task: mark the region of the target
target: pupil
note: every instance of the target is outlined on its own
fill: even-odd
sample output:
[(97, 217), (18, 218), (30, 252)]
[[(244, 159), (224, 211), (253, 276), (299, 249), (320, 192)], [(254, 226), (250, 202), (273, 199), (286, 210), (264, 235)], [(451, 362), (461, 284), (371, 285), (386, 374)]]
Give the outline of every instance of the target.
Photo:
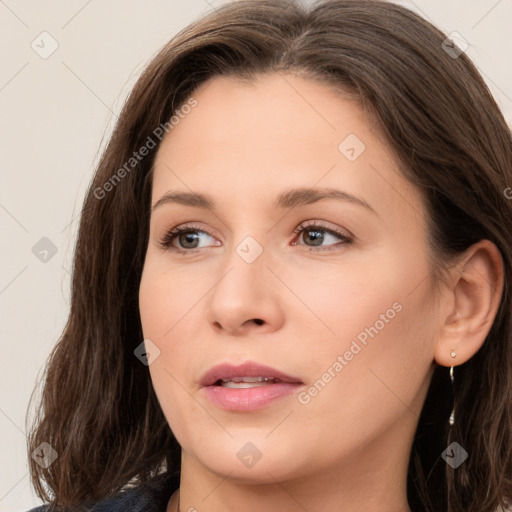
[(313, 245), (321, 245), (324, 237), (324, 233), (318, 230), (311, 230), (304, 232), (310, 235), (312, 232), (313, 236), (309, 236), (307, 237), (314, 242)]
[[(198, 245), (188, 246), (187, 244), (190, 240), (193, 244), (193, 242), (198, 240), (199, 237), (194, 233), (186, 233), (180, 235), (180, 244), (185, 247), (188, 248), (196, 248), (197, 246)], [(185, 241), (185, 243), (182, 242)]]

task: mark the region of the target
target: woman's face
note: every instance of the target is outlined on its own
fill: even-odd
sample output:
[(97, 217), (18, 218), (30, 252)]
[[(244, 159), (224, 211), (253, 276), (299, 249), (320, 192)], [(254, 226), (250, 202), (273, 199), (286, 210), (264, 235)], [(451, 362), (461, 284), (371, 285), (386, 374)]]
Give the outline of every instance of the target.
[[(229, 78), (215, 78), (193, 94), (198, 104), (182, 113), (159, 147), (155, 162), (149, 242), (140, 288), (140, 314), (148, 351), (153, 353), (149, 370), (161, 407), (183, 451), (183, 462), (242, 481), (269, 482), (347, 467), (381, 467), (388, 464), (406, 471), (410, 446), (431, 375), (437, 317), (427, 257), (425, 206), (418, 192), (403, 176), (378, 130), (355, 101), (340, 96), (320, 83), (293, 76), (269, 73), (248, 84)], [(186, 234), (168, 235), (176, 227), (186, 228)]]

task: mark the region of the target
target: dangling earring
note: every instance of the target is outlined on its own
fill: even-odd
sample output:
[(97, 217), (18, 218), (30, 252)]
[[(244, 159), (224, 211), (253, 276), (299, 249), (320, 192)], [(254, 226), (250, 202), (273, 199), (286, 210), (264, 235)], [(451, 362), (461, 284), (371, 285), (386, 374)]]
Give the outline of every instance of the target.
[[(451, 366), (450, 369), (449, 373), (452, 385), (453, 397), (454, 395), (454, 381), (453, 366)], [(450, 426), (454, 426), (454, 405), (450, 416), (449, 421)], [(450, 355), (453, 359), (454, 358), (456, 357), (456, 353), (452, 348)]]

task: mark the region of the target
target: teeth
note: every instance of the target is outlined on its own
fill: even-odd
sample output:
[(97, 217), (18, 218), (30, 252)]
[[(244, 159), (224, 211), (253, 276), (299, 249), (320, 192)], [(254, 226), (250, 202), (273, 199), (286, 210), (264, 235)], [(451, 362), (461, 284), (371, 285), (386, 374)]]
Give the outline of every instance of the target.
[(271, 380), (277, 380), (277, 379), (266, 377), (232, 377), (234, 378), (222, 379), (222, 382), (226, 383), (229, 382), (244, 382), (248, 383), (263, 382)]
[(248, 388), (257, 387), (263, 385), (269, 385), (275, 383), (279, 381), (279, 379), (272, 378), (268, 377), (234, 377), (230, 379), (221, 379), (220, 385), (224, 387), (233, 388)]
[(265, 386), (273, 384), (273, 381), (265, 381), (249, 383), (250, 382), (234, 382), (231, 381), (227, 382), (222, 382), (221, 387), (233, 388), (240, 389), (247, 388), (251, 388)]

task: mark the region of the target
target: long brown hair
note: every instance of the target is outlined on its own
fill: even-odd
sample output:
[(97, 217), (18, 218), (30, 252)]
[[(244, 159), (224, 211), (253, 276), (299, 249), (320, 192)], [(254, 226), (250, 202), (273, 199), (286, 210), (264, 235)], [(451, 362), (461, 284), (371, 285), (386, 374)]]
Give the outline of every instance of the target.
[[(414, 511), (493, 512), (512, 503), (512, 285), (512, 202), (504, 192), (512, 186), (512, 135), (482, 78), (464, 52), (457, 57), (442, 48), (446, 35), (412, 12), (400, 6), (377, 0), (327, 0), (308, 8), (290, 0), (242, 0), (221, 7), (180, 32), (152, 60), (132, 90), (101, 159), (84, 202), (74, 257), (71, 306), (67, 324), (46, 365), (44, 386), (29, 437), (29, 454), (44, 441), (57, 451), (59, 458), (45, 469), (29, 457), (32, 482), (39, 496), (57, 506), (72, 506), (111, 495), (133, 482), (155, 482), (164, 475), (179, 477), (181, 452), (157, 401), (147, 368), (133, 354), (143, 338), (138, 307), (138, 290), (148, 238), (151, 174), (156, 148), (135, 163), (129, 159), (152, 139), (158, 147), (157, 127), (172, 130), (171, 116), (192, 96), (195, 89), (211, 77), (229, 74), (247, 79), (268, 71), (298, 73), (356, 93), (364, 108), (375, 115), (384, 136), (401, 163), (402, 171), (425, 195), (430, 221), (429, 240), (438, 269), (480, 239), (489, 239), (501, 250), (505, 269), (505, 285), (499, 310), (485, 343), (472, 359), (456, 368), (454, 393), (445, 367), (436, 367), (417, 429), (408, 471), (408, 500)], [(453, 440), (469, 451), (469, 459), (453, 470), (440, 455)], [(456, 412), (456, 424), (449, 429), (448, 420), (453, 404)]]

